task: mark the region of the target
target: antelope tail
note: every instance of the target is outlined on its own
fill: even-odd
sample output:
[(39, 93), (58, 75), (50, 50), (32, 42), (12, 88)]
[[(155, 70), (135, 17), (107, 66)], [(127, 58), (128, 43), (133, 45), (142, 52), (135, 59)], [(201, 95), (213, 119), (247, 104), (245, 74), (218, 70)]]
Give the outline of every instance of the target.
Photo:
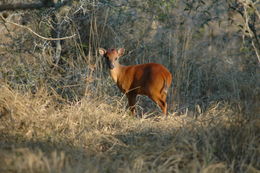
[(168, 87), (167, 82), (165, 78), (164, 83), (164, 84), (160, 92), (161, 94), (165, 93), (163, 94), (167, 94), (168, 92), (169, 85)]

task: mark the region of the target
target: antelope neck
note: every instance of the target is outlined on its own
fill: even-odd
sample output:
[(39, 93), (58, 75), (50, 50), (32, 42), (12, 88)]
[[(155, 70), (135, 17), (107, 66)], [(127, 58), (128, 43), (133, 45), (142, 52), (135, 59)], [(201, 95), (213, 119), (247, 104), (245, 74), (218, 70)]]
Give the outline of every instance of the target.
[(112, 78), (114, 81), (114, 82), (118, 82), (117, 81), (119, 77), (122, 73), (122, 71), (124, 67), (122, 64), (121, 66), (118, 62), (118, 65), (117, 63), (113, 69), (110, 69), (110, 74)]

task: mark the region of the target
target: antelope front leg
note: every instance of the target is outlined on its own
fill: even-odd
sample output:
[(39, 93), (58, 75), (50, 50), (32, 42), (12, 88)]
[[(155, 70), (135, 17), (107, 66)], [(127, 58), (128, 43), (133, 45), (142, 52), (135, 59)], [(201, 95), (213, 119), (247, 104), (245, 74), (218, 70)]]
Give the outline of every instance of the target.
[(134, 93), (129, 93), (127, 94), (128, 102), (128, 108), (130, 109), (132, 116), (136, 116), (135, 106), (136, 102), (136, 96), (138, 96)]

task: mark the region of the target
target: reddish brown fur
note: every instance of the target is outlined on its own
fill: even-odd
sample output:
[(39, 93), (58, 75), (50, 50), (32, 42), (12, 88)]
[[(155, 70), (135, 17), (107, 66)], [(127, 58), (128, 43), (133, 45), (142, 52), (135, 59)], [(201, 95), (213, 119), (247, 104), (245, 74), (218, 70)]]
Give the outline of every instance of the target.
[(112, 64), (114, 68), (110, 69), (110, 73), (113, 79), (117, 84), (120, 90), (127, 95), (128, 100), (130, 109), (133, 115), (136, 112), (134, 107), (136, 102), (136, 97), (139, 93), (139, 95), (145, 95), (152, 99), (155, 103), (159, 105), (165, 115), (167, 115), (167, 102), (166, 104), (167, 91), (171, 84), (172, 78), (171, 74), (163, 65), (155, 63), (151, 63), (127, 66), (120, 65), (117, 60), (124, 52), (122, 48), (118, 50), (112, 49), (107, 50), (99, 48), (100, 54), (107, 58), (108, 63)]
[(112, 56), (117, 56), (117, 50), (115, 49), (108, 49), (106, 53), (107, 55), (111, 57)]

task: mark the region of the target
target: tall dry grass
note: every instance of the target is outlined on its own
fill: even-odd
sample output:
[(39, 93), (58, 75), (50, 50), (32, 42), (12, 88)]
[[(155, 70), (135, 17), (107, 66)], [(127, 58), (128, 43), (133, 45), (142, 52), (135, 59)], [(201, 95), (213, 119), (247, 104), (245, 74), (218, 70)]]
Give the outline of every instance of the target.
[[(206, 172), (259, 172), (260, 168), (259, 137), (260, 73), (255, 54), (245, 35), (239, 31), (237, 26), (228, 21), (227, 2), (223, 0), (213, 5), (208, 2), (196, 10), (187, 11), (182, 1), (171, 1), (161, 4), (156, 1), (130, 1), (126, 4), (112, 1), (80, 1), (59, 10), (49, 9), (38, 11), (12, 12), (7, 19), (27, 26), (47, 37), (64, 36), (78, 34), (73, 39), (57, 42), (42, 40), (21, 29), (10, 24), (1, 23), (0, 60), (0, 172)], [(134, 64), (150, 62), (162, 63), (174, 74), (173, 85), (168, 99), (170, 116), (166, 119), (160, 117), (156, 105), (144, 97), (140, 97), (137, 104), (139, 114), (143, 114), (143, 118), (133, 118), (125, 108), (127, 103), (125, 96), (120, 93), (108, 75), (102, 59), (97, 54), (97, 47), (125, 47), (128, 52), (120, 61), (124, 64)], [(209, 14), (215, 19), (206, 24), (202, 24), (210, 17), (203, 11), (207, 9)], [(236, 16), (235, 21), (238, 25), (242, 20)], [(57, 48), (61, 45), (61, 51)]]

